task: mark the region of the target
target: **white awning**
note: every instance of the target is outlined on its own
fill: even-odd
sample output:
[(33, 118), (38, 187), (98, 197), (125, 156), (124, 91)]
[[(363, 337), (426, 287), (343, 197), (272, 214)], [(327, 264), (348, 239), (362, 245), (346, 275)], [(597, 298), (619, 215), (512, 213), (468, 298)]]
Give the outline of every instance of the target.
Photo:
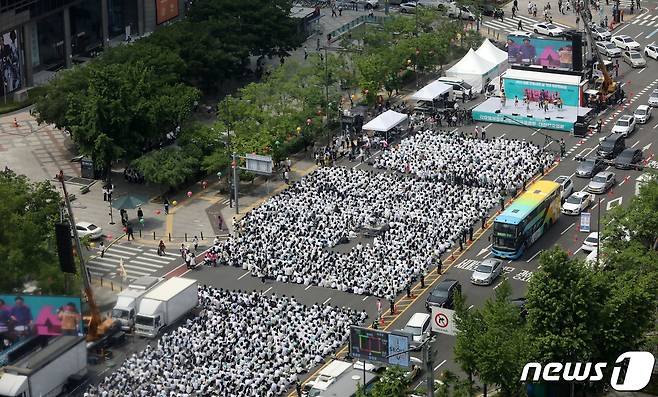
[(452, 90), (452, 86), (438, 81), (434, 81), (413, 94), (411, 98), (415, 100), (432, 101), (438, 98), (442, 95)]
[(508, 56), (507, 52), (502, 50), (497, 47), (487, 39), (485, 39), (482, 44), (475, 52), (478, 55), (487, 61), (494, 64), (499, 65), (504, 63), (508, 61)]
[(388, 110), (366, 124), (361, 128), (364, 130), (377, 131), (381, 132), (385, 132), (389, 131), (403, 122), (409, 118), (407, 114), (400, 113), (390, 110)]

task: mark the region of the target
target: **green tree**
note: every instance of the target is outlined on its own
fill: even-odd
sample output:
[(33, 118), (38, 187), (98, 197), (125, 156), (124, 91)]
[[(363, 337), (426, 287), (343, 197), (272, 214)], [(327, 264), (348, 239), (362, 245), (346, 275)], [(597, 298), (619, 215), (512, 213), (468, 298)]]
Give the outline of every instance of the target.
[(0, 172), (0, 216), (7, 226), (0, 230), (0, 253), (2, 273), (3, 277), (0, 277), (0, 291), (21, 291), (25, 282), (36, 281), (43, 294), (68, 294), (65, 288), (64, 277), (59, 268), (54, 232), (54, 224), (60, 220), (59, 211), (60, 197), (49, 182), (32, 183), (24, 176), (8, 171)]
[(168, 147), (161, 150), (151, 152), (137, 159), (134, 164), (143, 174), (145, 179), (150, 182), (155, 183), (162, 184), (171, 188), (175, 188), (180, 186), (185, 182), (198, 173), (200, 168), (200, 162), (198, 157), (191, 153), (186, 152), (178, 147)]
[(409, 386), (409, 383), (406, 377), (403, 369), (397, 366), (387, 367), (377, 383), (375, 383), (372, 389), (371, 394), (372, 397), (405, 397), (407, 394), (407, 390)]
[(467, 375), (468, 379), (472, 381), (477, 372), (477, 361), (479, 357), (479, 345), (473, 342), (482, 338), (485, 328), (485, 324), (480, 310), (468, 310), (462, 295), (458, 294), (455, 300), (456, 320), (455, 318), (456, 326), (459, 331), (456, 337), (456, 341), (454, 351), (456, 361)]

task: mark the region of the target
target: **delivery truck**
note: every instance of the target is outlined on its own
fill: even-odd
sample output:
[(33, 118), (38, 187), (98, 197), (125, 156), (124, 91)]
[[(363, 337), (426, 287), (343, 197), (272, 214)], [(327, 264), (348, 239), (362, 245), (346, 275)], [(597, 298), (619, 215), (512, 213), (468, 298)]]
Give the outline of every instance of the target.
[(135, 316), (140, 302), (143, 297), (159, 283), (164, 279), (151, 276), (144, 276), (135, 280), (125, 289), (120, 292), (117, 297), (117, 301), (112, 311), (112, 317), (120, 322), (122, 330), (127, 331), (133, 328)]
[(138, 335), (154, 338), (160, 331), (164, 327), (174, 323), (197, 307), (198, 301), (198, 286), (196, 280), (178, 277), (173, 277), (163, 282), (151, 290), (144, 296), (139, 304), (135, 322), (135, 333)]
[(58, 336), (50, 339), (48, 344), (32, 352), (27, 354), (10, 365), (4, 367), (0, 373), (0, 396), (7, 397), (53, 397), (68, 391), (68, 386), (73, 383), (78, 383), (87, 373), (87, 351), (84, 337), (72, 336)]

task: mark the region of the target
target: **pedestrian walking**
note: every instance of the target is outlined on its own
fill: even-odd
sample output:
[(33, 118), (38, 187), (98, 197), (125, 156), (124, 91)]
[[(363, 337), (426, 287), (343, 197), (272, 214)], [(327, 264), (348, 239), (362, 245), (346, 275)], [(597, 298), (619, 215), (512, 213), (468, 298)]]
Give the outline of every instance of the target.
[(142, 221), (144, 217), (143, 210), (140, 208), (142, 207), (138, 207), (137, 214), (138, 220), (141, 225), (144, 222)]
[(163, 204), (164, 208), (165, 215), (167, 215), (169, 211), (169, 202), (167, 198), (164, 198)]
[(482, 140), (486, 140), (486, 131), (483, 127), (480, 134)]
[(133, 229), (132, 223), (128, 222), (126, 228), (127, 235), (128, 239), (128, 241), (134, 240), (135, 238), (133, 234), (134, 230)]
[(218, 215), (218, 228), (219, 230), (223, 230), (223, 219), (221, 215)]
[(164, 240), (160, 240), (158, 247), (158, 248), (157, 252), (159, 256), (163, 256), (165, 255), (165, 251), (166, 247), (163, 241)]
[(483, 214), (481, 217), (481, 228), (484, 229), (485, 229), (486, 225), (486, 214)]
[(469, 241), (473, 241), (473, 226), (471, 225), (468, 230), (469, 236)]
[(523, 29), (522, 21), (520, 18), (517, 25), (517, 30), (522, 31)]
[(307, 60), (308, 56), (308, 51), (306, 47), (303, 48), (304, 56), (304, 60)]
[(316, 39), (316, 50), (319, 51), (320, 49), (320, 39), (318, 36)]
[(406, 288), (406, 294), (407, 298), (411, 298), (411, 280), (409, 280), (406, 285), (405, 290)]
[(332, 14), (330, 15), (333, 17), (337, 17), (336, 9), (335, 6), (332, 6), (331, 9)]
[(283, 177), (286, 184), (290, 184), (289, 173), (287, 170), (285, 172), (284, 170), (284, 174)]
[(339, 13), (339, 16), (342, 16), (342, 13), (343, 9), (341, 4), (338, 9)]
[(420, 280), (421, 288), (424, 289), (425, 287), (425, 272), (424, 268), (421, 272), (420, 276)]
[(193, 247), (194, 249), (194, 253), (196, 253), (198, 248), (198, 243), (199, 241), (196, 235), (195, 235), (192, 240)]
[[(295, 383), (295, 386), (297, 397), (302, 397), (302, 388), (301, 384), (298, 379)], [(335, 16), (335, 12), (332, 7), (332, 11)]]
[(390, 314), (393, 315), (395, 314), (395, 302), (394, 297), (390, 297), (389, 300)]
[(440, 275), (442, 274), (442, 270), (443, 264), (442, 259), (443, 258), (439, 257), (439, 261), (437, 267), (437, 274)]
[(100, 257), (102, 258), (104, 257), (105, 247), (104, 242), (102, 241), (100, 241), (99, 246), (100, 253)]
[(180, 247), (179, 251), (183, 260), (185, 260), (187, 255), (187, 251), (188, 251), (184, 244), (181, 244), (181, 249)]

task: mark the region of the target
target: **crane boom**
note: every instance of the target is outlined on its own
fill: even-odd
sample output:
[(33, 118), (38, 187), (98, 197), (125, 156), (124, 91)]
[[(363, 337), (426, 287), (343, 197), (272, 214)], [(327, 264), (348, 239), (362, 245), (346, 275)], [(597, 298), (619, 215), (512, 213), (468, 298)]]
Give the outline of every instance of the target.
[[(602, 56), (596, 45), (591, 44), (590, 46), (598, 61), (598, 67), (603, 76), (603, 80), (600, 91), (603, 95), (614, 93), (617, 89), (616, 82), (612, 79)], [(592, 34), (590, 25), (591, 21), (591, 14), (588, 8), (582, 8), (579, 13), (583, 22), (585, 33), (587, 36), (589, 43), (594, 43), (593, 34)]]

